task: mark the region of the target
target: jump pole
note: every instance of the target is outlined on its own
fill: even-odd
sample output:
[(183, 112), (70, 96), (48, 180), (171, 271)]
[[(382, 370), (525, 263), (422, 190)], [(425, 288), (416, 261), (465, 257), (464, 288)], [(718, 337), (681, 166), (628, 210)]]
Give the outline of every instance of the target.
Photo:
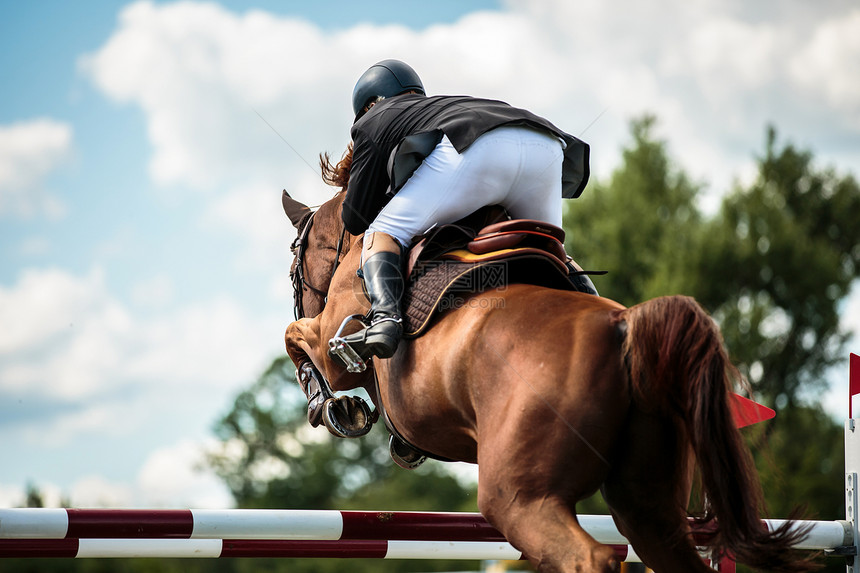
[[(0, 509), (0, 558), (23, 557), (261, 557), (516, 560), (523, 559), (522, 553), (511, 545), (478, 513), (336, 511), (314, 510), (198, 510), (28, 509)], [(611, 545), (620, 558), (629, 562), (641, 561), (608, 516), (586, 516), (589, 530), (603, 542)]]
[[(397, 512), (301, 510), (149, 510), (20, 508), (0, 510), (0, 558), (27, 557), (311, 557), (418, 559), (521, 559), (522, 555), (478, 513)], [(580, 523), (598, 541), (612, 546), (622, 560), (638, 563), (638, 557), (607, 514), (579, 516)], [(846, 543), (846, 523), (838, 521), (808, 521), (796, 523), (798, 527), (811, 526), (810, 534), (796, 548), (808, 550), (832, 550)], [(768, 527), (777, 528), (783, 520), (765, 520)], [(703, 540), (708, 536), (707, 529), (695, 533)]]

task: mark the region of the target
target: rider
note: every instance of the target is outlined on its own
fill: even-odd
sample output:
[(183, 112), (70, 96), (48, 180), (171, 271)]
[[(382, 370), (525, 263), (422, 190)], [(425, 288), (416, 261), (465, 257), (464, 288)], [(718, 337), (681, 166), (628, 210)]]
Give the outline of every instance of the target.
[[(562, 198), (579, 197), (589, 178), (589, 146), (541, 117), (499, 101), (462, 96), (426, 96), (423, 84), (416, 72), (403, 61), (388, 59), (371, 66), (357, 81), (352, 98), (355, 120), (351, 130), (351, 153), (335, 169), (325, 160), (322, 168), (330, 179), (344, 164), (348, 170), (348, 187), (341, 214), (346, 228), (353, 235), (364, 233), (361, 273), (371, 306), (369, 327), (344, 338), (363, 357), (391, 358), (403, 333), (400, 303), (404, 288), (403, 267), (405, 250), (415, 238), (434, 226), (452, 223), (487, 205), (502, 204), (513, 218), (534, 219), (562, 226)], [(587, 277), (582, 277), (583, 287), (594, 289)]]

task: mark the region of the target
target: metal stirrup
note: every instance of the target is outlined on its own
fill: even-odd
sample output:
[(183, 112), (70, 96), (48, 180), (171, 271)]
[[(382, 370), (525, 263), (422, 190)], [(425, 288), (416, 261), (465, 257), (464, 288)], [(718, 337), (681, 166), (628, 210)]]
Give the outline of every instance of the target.
[(354, 320), (359, 322), (366, 327), (371, 326), (363, 314), (354, 314), (345, 318), (334, 336), (329, 342), (329, 353), (338, 357), (346, 367), (347, 371), (353, 373), (364, 372), (367, 368), (367, 361), (359, 355), (343, 337), (343, 331), (347, 325)]

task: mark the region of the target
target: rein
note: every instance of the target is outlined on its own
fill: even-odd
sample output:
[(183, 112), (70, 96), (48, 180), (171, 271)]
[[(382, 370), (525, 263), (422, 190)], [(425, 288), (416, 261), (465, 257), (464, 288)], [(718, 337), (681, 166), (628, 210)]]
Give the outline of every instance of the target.
[[(307, 216), (307, 221), (290, 247), (295, 256), (295, 268), (290, 272), (294, 293), (294, 314), (297, 321), (305, 317), (303, 306), (303, 292), (305, 288), (309, 289), (324, 298), (324, 304), (327, 303), (327, 291), (310, 284), (304, 277), (304, 256), (306, 251), (309, 234), (316, 212), (316, 210)], [(341, 256), (346, 233), (345, 224), (341, 229), (340, 237), (337, 243), (335, 259), (329, 279), (329, 286), (341, 261)]]

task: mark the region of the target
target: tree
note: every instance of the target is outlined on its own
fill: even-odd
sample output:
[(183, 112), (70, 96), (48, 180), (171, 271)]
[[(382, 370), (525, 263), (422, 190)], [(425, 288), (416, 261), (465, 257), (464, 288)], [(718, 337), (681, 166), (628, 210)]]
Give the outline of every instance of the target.
[(683, 172), (672, 167), (664, 143), (653, 138), (654, 117), (648, 116), (632, 122), (633, 145), (623, 150), (623, 161), (606, 184), (596, 182), (582, 198), (570, 204), (565, 218), (569, 234), (567, 246), (587, 269), (608, 269), (610, 274), (598, 281), (600, 293), (629, 306), (658, 295), (682, 293), (694, 296), (719, 321), (732, 357), (752, 383), (758, 397), (768, 403), (792, 406), (802, 401), (803, 396), (822, 389), (825, 371), (843, 358), (846, 334), (839, 327), (839, 305), (860, 273), (860, 188), (852, 176), (840, 176), (832, 169), (815, 169), (811, 152), (799, 151), (789, 144), (778, 148), (775, 128), (768, 128), (764, 155), (759, 160), (759, 177), (748, 189), (737, 186), (724, 200), (719, 213), (708, 220), (695, 205), (698, 189)]
[[(227, 483), (240, 508), (360, 509), (381, 510), (476, 511), (476, 492), (474, 486), (463, 486), (438, 462), (429, 461), (416, 470), (408, 471), (395, 466), (388, 456), (387, 434), (381, 424), (364, 437), (352, 440), (336, 439), (323, 428), (310, 429), (306, 420), (306, 401), (295, 380), (294, 367), (287, 356), (275, 360), (257, 381), (238, 395), (231, 410), (218, 422), (215, 429), (223, 447), (210, 455), (210, 464)], [(381, 562), (349, 560), (258, 560), (237, 562), (236, 570), (308, 572), (360, 571), (460, 570), (477, 567), (475, 563), (440, 561)]]
[(622, 150), (622, 163), (613, 173), (608, 182), (593, 181), (581, 198), (567, 203), (565, 222), (567, 233), (566, 248), (586, 270), (609, 270), (608, 275), (594, 279), (601, 294), (629, 306), (655, 296), (685, 292), (700, 229), (701, 215), (695, 203), (699, 189), (684, 172), (674, 167), (667, 154), (665, 143), (654, 139), (652, 132), (657, 119), (649, 115), (631, 122), (632, 146)]
[(44, 506), (43, 496), (40, 490), (32, 483), (28, 483), (26, 489), (26, 496), (25, 507), (30, 508), (43, 508)]
[(724, 201), (720, 212), (706, 227), (697, 269), (691, 274), (696, 277), (696, 296), (718, 317), (734, 358), (742, 364), (760, 397), (772, 404), (795, 405), (806, 395), (823, 389), (826, 370), (845, 358), (844, 343), (848, 334), (839, 329), (839, 306), (860, 272), (860, 188), (852, 176), (840, 176), (832, 169), (815, 169), (811, 152), (800, 151), (790, 144), (778, 148), (776, 132), (771, 126), (767, 132), (765, 152), (759, 161), (758, 179), (748, 188), (737, 187)]
[[(784, 518), (797, 503), (806, 504), (809, 515), (822, 519), (842, 519), (842, 428), (817, 406), (814, 391), (822, 389), (824, 371), (843, 357), (844, 332), (839, 331), (838, 308), (860, 271), (860, 190), (852, 176), (840, 176), (832, 169), (816, 169), (811, 152), (777, 144), (776, 130), (769, 127), (756, 181), (747, 188), (738, 186), (725, 198), (718, 214), (707, 218), (695, 204), (699, 189), (668, 157), (665, 143), (653, 137), (654, 117), (648, 116), (631, 122), (632, 144), (623, 150), (623, 160), (607, 182), (595, 181), (581, 198), (569, 203), (566, 214), (567, 248), (586, 269), (608, 269), (609, 275), (594, 280), (602, 294), (629, 306), (658, 295), (685, 294), (695, 297), (719, 322), (731, 357), (752, 382), (756, 398), (778, 408), (776, 421), (747, 430), (772, 515)], [(599, 512), (601, 503), (593, 498), (581, 506)]]

